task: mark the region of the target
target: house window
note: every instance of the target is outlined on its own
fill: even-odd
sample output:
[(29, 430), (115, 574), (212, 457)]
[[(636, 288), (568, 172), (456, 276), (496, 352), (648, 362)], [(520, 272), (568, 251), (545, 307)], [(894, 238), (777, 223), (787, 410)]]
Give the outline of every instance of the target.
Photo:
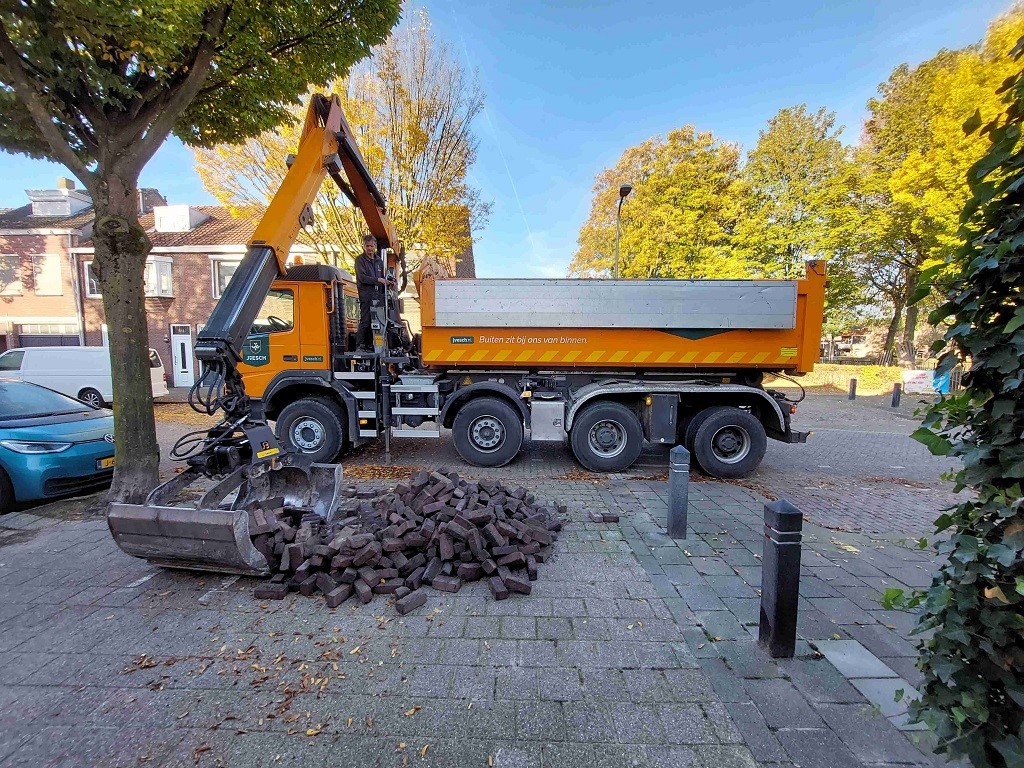
[[(172, 261), (170, 257), (156, 256), (147, 259), (144, 275), (145, 297), (156, 297), (173, 298)], [(91, 298), (102, 298), (99, 281), (95, 274), (92, 261), (83, 262), (85, 296)]]
[(99, 282), (93, 270), (91, 261), (83, 262), (85, 293), (88, 298), (101, 298), (101, 292)]
[(213, 298), (219, 299), (226, 288), (232, 276), (238, 267), (239, 261), (231, 260), (214, 259), (212, 262), (212, 276), (213, 280), (212, 291)]
[(17, 296), (22, 294), (23, 288), (21, 277), (21, 258), (20, 254), (0, 254), (0, 296)]
[(145, 275), (145, 296), (150, 297), (160, 297), (173, 298), (172, 273), (172, 263), (169, 257), (156, 256), (147, 259)]
[(34, 254), (32, 258), (35, 294), (41, 296), (58, 296), (63, 295), (63, 283), (61, 269), (61, 256), (57, 254)]

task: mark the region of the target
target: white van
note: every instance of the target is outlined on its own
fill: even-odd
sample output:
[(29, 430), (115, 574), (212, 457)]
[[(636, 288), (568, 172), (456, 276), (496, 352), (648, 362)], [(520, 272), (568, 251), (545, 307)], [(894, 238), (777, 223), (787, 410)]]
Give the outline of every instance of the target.
[[(98, 407), (112, 403), (111, 366), (108, 347), (94, 346), (41, 346), (11, 349), (0, 355), (0, 375), (26, 381), (52, 389)], [(149, 353), (152, 391), (154, 396), (168, 395), (163, 364), (157, 352), (150, 348)]]

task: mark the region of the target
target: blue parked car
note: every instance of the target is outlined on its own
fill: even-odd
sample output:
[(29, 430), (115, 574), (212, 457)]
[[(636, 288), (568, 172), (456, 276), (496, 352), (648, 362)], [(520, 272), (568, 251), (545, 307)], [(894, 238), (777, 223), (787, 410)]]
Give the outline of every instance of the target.
[(109, 485), (113, 474), (114, 458), (113, 417), (111, 411), (94, 407), (49, 389), (23, 381), (0, 378), (0, 512), (9, 510), (13, 504), (89, 491)]

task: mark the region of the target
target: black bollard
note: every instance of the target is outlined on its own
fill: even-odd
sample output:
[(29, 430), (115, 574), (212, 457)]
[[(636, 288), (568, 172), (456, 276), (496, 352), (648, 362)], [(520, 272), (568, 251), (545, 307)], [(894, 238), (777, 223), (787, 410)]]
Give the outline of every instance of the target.
[(764, 505), (764, 539), (762, 559), (762, 580), (760, 622), (758, 644), (767, 649), (773, 658), (793, 658), (795, 651), (800, 573), (802, 526), (802, 513), (787, 501), (782, 499)]
[(902, 388), (901, 383), (894, 383), (892, 396), (891, 407), (895, 408), (899, 407), (901, 398)]
[(687, 517), (690, 453), (684, 446), (674, 446), (670, 452), (669, 493), (667, 528), (668, 536), (673, 539), (685, 539), (687, 534)]
[(850, 378), (849, 390), (848, 399), (853, 400), (856, 398), (857, 378)]

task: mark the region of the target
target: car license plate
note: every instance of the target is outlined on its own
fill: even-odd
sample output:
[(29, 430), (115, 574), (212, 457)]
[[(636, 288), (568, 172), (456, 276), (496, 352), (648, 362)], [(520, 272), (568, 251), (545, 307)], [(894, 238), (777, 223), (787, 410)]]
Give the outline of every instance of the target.
[(97, 460), (96, 465), (98, 470), (101, 470), (113, 468), (115, 460), (114, 457), (110, 457)]

